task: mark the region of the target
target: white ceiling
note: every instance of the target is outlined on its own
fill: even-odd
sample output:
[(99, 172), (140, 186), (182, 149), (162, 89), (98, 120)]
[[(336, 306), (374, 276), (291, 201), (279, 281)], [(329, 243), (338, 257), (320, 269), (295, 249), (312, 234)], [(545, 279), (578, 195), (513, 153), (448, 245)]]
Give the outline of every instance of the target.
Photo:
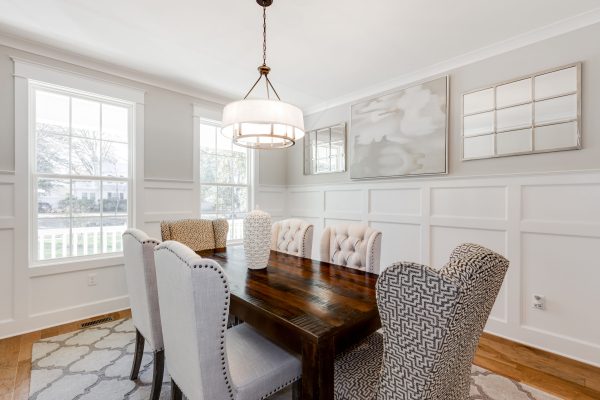
[[(600, 3), (596, 0), (379, 0), (375, 1), (341, 0), (276, 0), (268, 10), (268, 63), (272, 68), (271, 79), (283, 98), (304, 108), (314, 106), (445, 61), (587, 12), (596, 11)], [(0, 0), (0, 30), (113, 64), (163, 78), (219, 98), (235, 99), (243, 95), (257, 76), (256, 68), (261, 62), (261, 8), (252, 0)]]

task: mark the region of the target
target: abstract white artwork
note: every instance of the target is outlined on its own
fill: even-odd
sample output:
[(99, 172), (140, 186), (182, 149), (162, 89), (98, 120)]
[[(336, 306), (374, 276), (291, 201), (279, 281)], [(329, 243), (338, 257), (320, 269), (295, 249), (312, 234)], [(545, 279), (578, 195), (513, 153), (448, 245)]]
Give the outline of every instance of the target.
[(351, 108), (351, 125), (349, 142), (352, 150), (351, 155), (350, 174), (352, 179), (377, 178), (414, 175), (447, 173), (448, 84), (448, 76), (439, 78), (354, 104)]

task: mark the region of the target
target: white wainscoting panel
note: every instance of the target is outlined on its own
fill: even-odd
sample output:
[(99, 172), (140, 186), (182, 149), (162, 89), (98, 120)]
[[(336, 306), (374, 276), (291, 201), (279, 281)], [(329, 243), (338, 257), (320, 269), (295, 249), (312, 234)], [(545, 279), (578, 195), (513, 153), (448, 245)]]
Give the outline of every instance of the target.
[(295, 215), (299, 217), (316, 215), (321, 216), (324, 210), (323, 192), (317, 190), (311, 191), (293, 191), (293, 190), (288, 193), (287, 202), (287, 210), (290, 215)]
[(357, 210), (363, 210), (365, 205), (362, 191), (358, 190), (329, 190), (325, 192), (325, 211), (331, 213), (356, 213)]
[(530, 220), (552, 222), (551, 221), (573, 223), (594, 223), (598, 224), (600, 220), (600, 184), (569, 184), (565, 185), (527, 185), (522, 188), (522, 220)]
[(14, 217), (14, 184), (11, 182), (0, 182), (0, 218), (5, 217)]
[(497, 230), (480, 229), (440, 226), (432, 226), (430, 235), (431, 249), (431, 266), (435, 268), (441, 268), (444, 264), (448, 262), (448, 257), (453, 249), (462, 243), (468, 243), (468, 242), (480, 244), (497, 252), (502, 255), (506, 255), (506, 232)]
[(432, 188), (431, 193), (431, 216), (456, 217), (478, 218), (489, 219), (506, 219), (506, 187), (500, 186), (498, 187), (452, 187)]
[[(596, 344), (597, 351), (600, 351), (600, 312), (596, 309), (600, 303), (600, 238), (596, 238), (533, 233), (524, 233), (522, 237), (522, 265), (528, 266), (522, 270), (522, 280), (521, 295), (524, 300), (522, 307), (522, 327), (584, 343)], [(531, 307), (533, 294), (545, 295), (546, 303), (546, 311), (541, 312)]]
[[(366, 223), (383, 232), (381, 270), (396, 261), (420, 262), (439, 269), (445, 264), (453, 248), (464, 242), (480, 243), (507, 257), (510, 262), (510, 268), (486, 326), (487, 331), (520, 342), (600, 366), (600, 314), (596, 311), (600, 300), (600, 252), (600, 170), (479, 177), (434, 177), (389, 181), (359, 181), (342, 184), (291, 186), (287, 188), (287, 216), (302, 218), (315, 224), (314, 258), (318, 258), (319, 241), (323, 226), (352, 222)], [(548, 308), (543, 311), (531, 308), (532, 294), (545, 296)]]
[(284, 186), (273, 186), (259, 185), (256, 189), (254, 202), (255, 206), (266, 212), (270, 213), (273, 221), (277, 221), (284, 218), (286, 207), (286, 191)]
[(393, 263), (401, 260), (411, 262), (422, 263), (421, 256), (421, 226), (414, 224), (408, 224), (385, 222), (371, 222), (369, 226), (382, 232), (381, 270), (382, 270)]
[(161, 239), (160, 226), (160, 222), (164, 220), (175, 220), (198, 217), (199, 213), (199, 201), (196, 197), (199, 193), (195, 188), (194, 182), (190, 181), (181, 181), (165, 179), (146, 179), (144, 187), (144, 202), (143, 225), (138, 226), (149, 235), (157, 239)]
[(422, 211), (421, 188), (407, 188), (405, 189), (373, 189), (369, 190), (369, 212), (373, 213), (403, 216), (418, 216), (422, 215)]
[(145, 191), (146, 211), (148, 213), (161, 213), (165, 214), (174, 213), (181, 213), (192, 214), (195, 207), (199, 207), (194, 205), (193, 188), (166, 188), (146, 187)]
[(13, 229), (0, 229), (0, 252), (1, 256), (0, 269), (0, 321), (13, 318), (14, 281), (13, 268), (14, 270), (14, 244)]
[(14, 233), (15, 221), (14, 193), (15, 181), (13, 173), (1, 171), (0, 174), (0, 277), (0, 332), (3, 325), (8, 324), (14, 318), (15, 286), (15, 237)]
[(100, 299), (110, 299), (127, 296), (127, 290), (125, 276), (125, 271), (123, 265), (102, 268), (92, 271), (96, 274), (97, 286), (87, 286), (87, 279), (90, 271), (76, 271), (68, 273), (35, 277), (31, 278), (31, 308), (30, 312), (32, 317), (37, 317), (44, 314), (56, 313), (77, 305), (77, 307), (96, 302)]

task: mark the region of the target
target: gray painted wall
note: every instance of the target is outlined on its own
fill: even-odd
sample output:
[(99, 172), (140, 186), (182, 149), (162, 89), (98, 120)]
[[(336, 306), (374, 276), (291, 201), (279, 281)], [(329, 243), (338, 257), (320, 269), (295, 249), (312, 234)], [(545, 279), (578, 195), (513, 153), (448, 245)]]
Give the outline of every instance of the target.
[[(259, 163), (258, 174), (258, 183), (262, 185), (286, 185), (287, 165), (287, 150), (259, 150), (257, 158)], [(302, 144), (302, 141), (293, 146), (296, 147)]]
[(22, 58), (84, 74), (93, 77), (146, 90), (145, 101), (145, 178), (193, 180), (193, 103), (198, 104), (207, 110), (212, 115), (221, 111), (221, 105), (153, 86), (137, 82), (40, 56), (4, 46), (0, 46), (0, 170), (14, 171), (14, 95), (13, 62), (10, 57)]
[[(600, 168), (600, 39), (600, 23), (592, 26), (490, 58), (449, 72), (450, 78), (449, 168), (450, 176), (465, 176), (569, 170), (592, 169)], [(579, 150), (461, 162), (461, 95), (465, 92), (539, 71), (575, 62), (583, 61), (582, 84), (583, 149)], [(350, 182), (349, 173), (344, 173), (309, 176), (303, 176), (303, 161), (302, 142), (287, 151), (287, 167), (286, 184), (291, 185)], [(350, 103), (305, 117), (306, 130), (313, 129), (345, 121), (350, 122)], [(348, 148), (348, 161), (353, 156)]]

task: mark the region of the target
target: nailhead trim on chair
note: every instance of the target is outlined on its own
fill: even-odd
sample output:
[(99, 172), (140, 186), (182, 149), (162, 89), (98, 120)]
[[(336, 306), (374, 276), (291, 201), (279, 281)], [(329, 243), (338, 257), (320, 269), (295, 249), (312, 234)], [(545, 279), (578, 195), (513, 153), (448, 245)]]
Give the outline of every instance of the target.
[(300, 376), (298, 376), (293, 379), (284, 383), (275, 389), (268, 393), (264, 395), (260, 398), (260, 400), (264, 400), (276, 393), (282, 389), (288, 386), (288, 385), (297, 381), (302, 377)]
[(304, 257), (305, 257), (306, 253), (305, 242), (306, 242), (306, 238), (308, 231), (314, 229), (314, 227), (313, 225), (309, 225), (304, 231), (303, 237), (302, 240), (302, 252), (301, 256)]
[[(374, 272), (374, 267), (373, 262), (375, 254), (374, 255), (374, 250), (375, 246), (371, 246), (371, 256), (369, 261), (370, 261), (369, 265), (367, 266), (368, 270), (368, 272)], [(373, 243), (375, 243), (378, 239), (382, 237), (382, 233), (380, 232), (378, 233), (377, 233)]]
[(146, 240), (141, 240), (135, 235), (131, 232), (129, 231), (122, 233), (122, 236), (128, 235), (132, 237), (141, 244), (153, 244), (158, 245), (161, 243), (156, 240), (151, 238)]
[(228, 283), (222, 271), (211, 265), (191, 265), (172, 250), (166, 247), (160, 247), (155, 251), (167, 250), (173, 254), (183, 262), (190, 268), (196, 269), (197, 268), (209, 268), (217, 272), (225, 286), (225, 292), (226, 296), (222, 321), (220, 347), (222, 367), (222, 371), (228, 390), (231, 399), (235, 399), (233, 393), (227, 372), (227, 367), (225, 359), (225, 331), (227, 326), (229, 303), (230, 302), (229, 295), (229, 288)]

